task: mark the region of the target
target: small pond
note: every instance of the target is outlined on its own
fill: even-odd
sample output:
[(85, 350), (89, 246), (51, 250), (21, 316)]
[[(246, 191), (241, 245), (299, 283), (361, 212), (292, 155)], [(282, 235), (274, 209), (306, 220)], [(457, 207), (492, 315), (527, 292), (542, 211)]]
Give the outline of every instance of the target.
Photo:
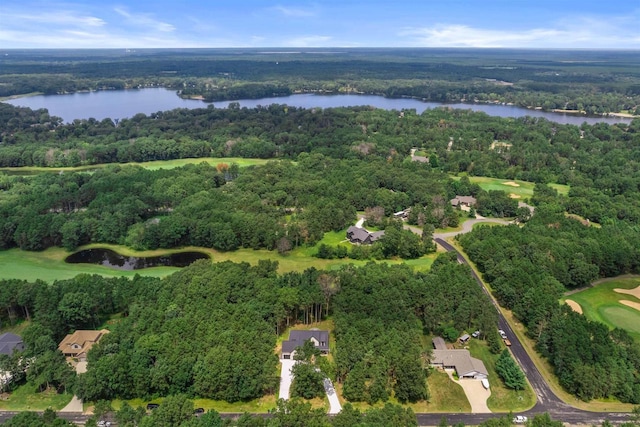
[(85, 263), (101, 265), (121, 270), (135, 270), (153, 267), (165, 266), (174, 267), (185, 267), (198, 260), (203, 259), (210, 259), (208, 254), (201, 252), (183, 252), (160, 256), (150, 257), (133, 257), (121, 255), (109, 249), (89, 249), (77, 252), (68, 256), (64, 261), (68, 263)]

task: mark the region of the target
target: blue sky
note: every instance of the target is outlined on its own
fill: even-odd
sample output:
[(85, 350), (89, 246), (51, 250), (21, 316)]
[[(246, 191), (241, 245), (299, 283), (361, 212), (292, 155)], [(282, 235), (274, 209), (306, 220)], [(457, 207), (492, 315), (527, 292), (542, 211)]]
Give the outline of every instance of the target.
[(599, 48), (640, 49), (640, 0), (607, 1), (583, 0), (362, 0), (290, 1), (234, 0), (131, 0), (125, 1), (97, 0), (67, 1), (1, 0), (0, 5), (0, 48), (145, 48), (206, 47), (512, 47), (535, 48)]

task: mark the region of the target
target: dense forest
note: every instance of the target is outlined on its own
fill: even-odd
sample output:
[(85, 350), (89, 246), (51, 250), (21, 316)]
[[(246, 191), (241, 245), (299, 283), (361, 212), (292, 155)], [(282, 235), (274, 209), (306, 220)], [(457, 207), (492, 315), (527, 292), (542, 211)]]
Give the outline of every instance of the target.
[[(334, 159), (319, 154), (299, 155), (297, 162), (275, 161), (262, 166), (241, 169), (224, 164), (215, 167), (204, 164), (169, 170), (152, 171), (132, 166), (114, 166), (87, 173), (42, 174), (32, 177), (0, 176), (0, 247), (40, 250), (50, 246), (63, 246), (69, 249), (91, 242), (118, 243), (139, 249), (169, 248), (192, 245), (228, 251), (243, 247), (287, 250), (303, 244), (313, 245), (329, 230), (339, 231), (356, 222), (356, 211), (376, 206), (387, 215), (416, 204), (430, 213), (420, 221), (439, 228), (458, 216), (449, 203), (456, 187), (444, 173), (418, 164), (400, 161), (389, 162), (374, 158), (368, 162)], [(399, 255), (399, 245), (394, 243), (390, 228), (390, 237), (377, 253), (379, 259)], [(416, 257), (424, 254), (420, 238), (414, 242)], [(398, 240), (412, 241), (413, 235), (403, 235), (399, 229)], [(425, 242), (429, 251), (432, 242)]]
[[(275, 350), (277, 336), (294, 323), (312, 324), (333, 315), (336, 326), (335, 366), (329, 365), (325, 374), (345, 384), (345, 397), (352, 401), (387, 401), (392, 395), (402, 402), (426, 399), (426, 356), (429, 350), (420, 343), (422, 333), (440, 333), (448, 327), (458, 330), (489, 329), (496, 321), (496, 311), (464, 267), (448, 256), (440, 257), (430, 272), (415, 274), (409, 267), (370, 263), (363, 268), (346, 267), (336, 273), (313, 270), (277, 275), (277, 262), (262, 261), (254, 268), (248, 264), (198, 262), (162, 280), (137, 276), (132, 280), (83, 275), (48, 285), (43, 282), (1, 281), (0, 288), (2, 320), (13, 323), (22, 319), (32, 319), (24, 335), (27, 352), (0, 360), (4, 368), (16, 374), (16, 380), (7, 387), (16, 387), (27, 380), (43, 388), (67, 389), (90, 401), (119, 398), (151, 398), (178, 394), (230, 401), (246, 401), (276, 392), (279, 380)], [(57, 341), (76, 328), (94, 328), (116, 313), (118, 320), (88, 355), (88, 373), (77, 376), (57, 350)], [(36, 358), (25, 374), (21, 364), (24, 356)]]
[(630, 52), (578, 51), (540, 51), (499, 49), (336, 49), (330, 54), (309, 49), (272, 54), (258, 50), (211, 49), (161, 50), (124, 51), (113, 50), (53, 51), (46, 52), (11, 50), (0, 58), (0, 97), (38, 92), (50, 94), (92, 90), (164, 86), (175, 89), (184, 96), (200, 96), (209, 101), (286, 95), (296, 92), (352, 92), (378, 94), (390, 97), (408, 96), (437, 102), (503, 102), (548, 110), (565, 109), (593, 114), (604, 114), (610, 112), (636, 112), (640, 102), (640, 78), (637, 55)]

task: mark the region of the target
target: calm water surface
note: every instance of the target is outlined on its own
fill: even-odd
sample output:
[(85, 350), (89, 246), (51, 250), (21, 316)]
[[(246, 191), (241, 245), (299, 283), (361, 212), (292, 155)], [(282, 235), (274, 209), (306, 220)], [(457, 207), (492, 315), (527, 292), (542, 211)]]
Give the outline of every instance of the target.
[[(131, 117), (139, 113), (149, 114), (179, 108), (204, 108), (209, 104), (198, 100), (182, 99), (176, 95), (175, 91), (162, 88), (149, 88), (136, 90), (120, 90), (79, 93), (64, 95), (43, 95), (14, 99), (5, 102), (18, 106), (28, 107), (33, 109), (46, 108), (51, 115), (62, 117), (65, 122), (71, 122), (75, 119), (84, 119), (93, 118), (100, 120), (107, 118), (118, 119)], [(404, 98), (386, 98), (374, 95), (331, 95), (298, 94), (285, 97), (277, 97), (246, 100), (216, 102), (210, 103), (217, 108), (225, 108), (232, 102), (237, 102), (242, 107), (252, 108), (260, 105), (265, 106), (272, 104), (286, 104), (290, 106), (308, 108), (320, 107), (324, 108), (366, 105), (388, 110), (415, 109), (419, 114), (428, 109), (444, 106), (484, 112), (491, 116), (510, 117), (542, 117), (557, 123), (580, 125), (584, 122), (591, 124), (598, 123), (630, 123), (631, 119), (608, 117), (595, 117), (538, 111), (515, 106), (488, 104), (476, 104), (424, 102), (416, 99)]]
[(101, 265), (121, 270), (136, 270), (145, 268), (162, 266), (179, 267), (185, 267), (198, 260), (211, 258), (206, 253), (200, 252), (182, 252), (164, 256), (148, 257), (130, 257), (121, 255), (111, 250), (105, 249), (90, 249), (80, 251), (68, 256), (64, 261), (68, 263), (87, 263)]

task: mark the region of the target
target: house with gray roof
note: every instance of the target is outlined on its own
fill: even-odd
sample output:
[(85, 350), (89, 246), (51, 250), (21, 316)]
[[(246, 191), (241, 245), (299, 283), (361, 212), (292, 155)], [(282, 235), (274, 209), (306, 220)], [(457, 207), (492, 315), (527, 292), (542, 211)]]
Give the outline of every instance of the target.
[(16, 351), (23, 351), (25, 346), (21, 337), (15, 334), (11, 333), (5, 333), (0, 336), (0, 354), (12, 355)]
[(453, 350), (433, 350), (432, 352), (431, 365), (434, 366), (446, 369), (454, 369), (456, 372), (459, 378), (486, 379), (488, 378), (488, 371), (481, 360), (471, 357), (469, 351), (465, 349), (457, 349)]
[(451, 205), (454, 207), (461, 206), (468, 207), (475, 206), (477, 202), (476, 198), (472, 196), (464, 196), (456, 195), (456, 197), (450, 200)]
[(350, 242), (357, 244), (371, 244), (375, 242), (384, 236), (384, 231), (371, 232), (363, 228), (355, 226), (350, 226), (347, 230), (346, 235)]
[(329, 332), (325, 330), (319, 330), (316, 329), (312, 330), (292, 330), (289, 335), (289, 339), (282, 343), (281, 359), (292, 359), (296, 349), (303, 346), (306, 341), (311, 341), (314, 345), (321, 353), (325, 354), (329, 353)]

